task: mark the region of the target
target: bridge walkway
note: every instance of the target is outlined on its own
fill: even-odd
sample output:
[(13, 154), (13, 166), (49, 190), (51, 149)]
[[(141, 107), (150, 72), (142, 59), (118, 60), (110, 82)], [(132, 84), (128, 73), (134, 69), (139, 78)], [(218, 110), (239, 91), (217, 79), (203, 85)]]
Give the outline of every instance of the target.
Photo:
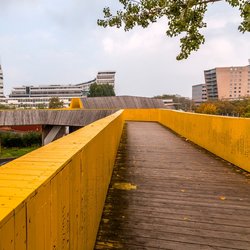
[(105, 205), (97, 239), (95, 249), (181, 249), (250, 249), (250, 175), (179, 137), (157, 123), (147, 122), (127, 122), (122, 137), (110, 186)]

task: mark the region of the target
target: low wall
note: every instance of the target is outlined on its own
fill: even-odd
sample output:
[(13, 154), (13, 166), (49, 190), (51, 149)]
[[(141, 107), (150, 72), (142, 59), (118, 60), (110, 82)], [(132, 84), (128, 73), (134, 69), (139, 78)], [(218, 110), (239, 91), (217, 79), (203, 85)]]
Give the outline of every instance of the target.
[(232, 163), (241, 168), (250, 172), (250, 119), (246, 118), (239, 118), (218, 116), (179, 112), (168, 110), (161, 110), (159, 120), (160, 123), (176, 132), (177, 133), (185, 137), (196, 144), (204, 148), (227, 161)]
[(100, 120), (73, 133), (28, 154), (5, 165), (0, 168), (0, 249), (36, 250), (43, 249), (93, 249), (105, 199), (110, 180), (123, 126), (122, 111)]
[(124, 112), (124, 120), (137, 121), (145, 121), (154, 122), (158, 122), (160, 118), (160, 114), (161, 110), (159, 109), (125, 109)]

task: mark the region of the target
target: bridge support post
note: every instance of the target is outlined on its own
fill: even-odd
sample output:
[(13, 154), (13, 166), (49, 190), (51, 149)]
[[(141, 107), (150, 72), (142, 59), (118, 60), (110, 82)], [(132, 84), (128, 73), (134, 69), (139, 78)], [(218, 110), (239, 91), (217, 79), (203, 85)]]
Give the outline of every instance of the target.
[(53, 141), (62, 137), (66, 134), (66, 131), (65, 126), (59, 126), (47, 125), (43, 125), (42, 128), (42, 145), (45, 145)]

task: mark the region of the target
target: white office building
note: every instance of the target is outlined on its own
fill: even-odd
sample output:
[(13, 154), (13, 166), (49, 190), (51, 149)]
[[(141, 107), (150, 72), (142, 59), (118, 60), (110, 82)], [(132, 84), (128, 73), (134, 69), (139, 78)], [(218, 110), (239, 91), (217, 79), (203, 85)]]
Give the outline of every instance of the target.
[(0, 63), (0, 98), (4, 98), (3, 87), (3, 73), (2, 68)]
[(89, 91), (90, 86), (94, 83), (101, 84), (109, 84), (113, 86), (115, 85), (115, 71), (106, 71), (104, 72), (98, 72), (97, 77), (90, 81), (78, 84), (58, 85), (26, 85), (13, 88), (8, 98), (5, 99), (5, 104), (9, 105), (13, 105), (20, 108), (23, 107), (31, 108), (35, 108), (43, 106), (48, 107), (49, 102), (51, 97), (57, 97), (64, 102), (65, 107), (69, 106), (72, 98), (77, 97), (86, 97)]

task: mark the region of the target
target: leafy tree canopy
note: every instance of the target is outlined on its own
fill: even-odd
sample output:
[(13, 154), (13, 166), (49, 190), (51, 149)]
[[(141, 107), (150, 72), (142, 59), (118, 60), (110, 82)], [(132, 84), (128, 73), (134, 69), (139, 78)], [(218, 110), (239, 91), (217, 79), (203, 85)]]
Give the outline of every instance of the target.
[(45, 103), (42, 103), (37, 105), (37, 109), (46, 109), (47, 107)]
[(114, 86), (109, 84), (101, 84), (93, 83), (95, 84), (91, 84), (90, 89), (88, 95), (88, 97), (92, 97), (109, 96), (115, 96)]
[(59, 101), (61, 100), (57, 97), (52, 97), (51, 99), (50, 97), (49, 105), (49, 109), (53, 109), (62, 108), (64, 107), (64, 105), (63, 101)]
[(144, 28), (148, 27), (152, 23), (157, 22), (158, 19), (164, 16), (168, 18), (168, 28), (166, 32), (167, 36), (174, 37), (181, 34), (185, 36), (180, 38), (180, 46), (181, 50), (179, 55), (177, 56), (177, 60), (180, 60), (188, 58), (192, 51), (197, 51), (201, 44), (205, 43), (205, 37), (200, 33), (200, 29), (206, 27), (206, 23), (204, 21), (204, 16), (210, 3), (222, 1), (229, 3), (232, 7), (236, 7), (240, 10), (240, 14), (242, 18), (242, 22), (238, 28), (240, 32), (250, 32), (250, 4), (249, 0), (118, 0), (123, 5), (123, 9), (117, 11), (115, 15), (112, 14), (109, 7), (104, 8), (104, 18), (97, 21), (98, 25), (105, 27), (110, 26), (110, 27), (114, 26), (118, 28), (123, 26), (125, 31), (128, 31), (136, 26), (140, 26)]
[(7, 105), (3, 104), (0, 104), (0, 110), (5, 109), (16, 109), (14, 108), (16, 107)]
[(212, 114), (222, 115), (229, 116), (248, 117), (249, 119), (250, 115), (250, 98), (246, 98), (241, 100), (228, 101), (224, 100), (222, 101), (206, 102), (201, 104), (197, 107), (195, 108), (195, 112), (199, 113)]

